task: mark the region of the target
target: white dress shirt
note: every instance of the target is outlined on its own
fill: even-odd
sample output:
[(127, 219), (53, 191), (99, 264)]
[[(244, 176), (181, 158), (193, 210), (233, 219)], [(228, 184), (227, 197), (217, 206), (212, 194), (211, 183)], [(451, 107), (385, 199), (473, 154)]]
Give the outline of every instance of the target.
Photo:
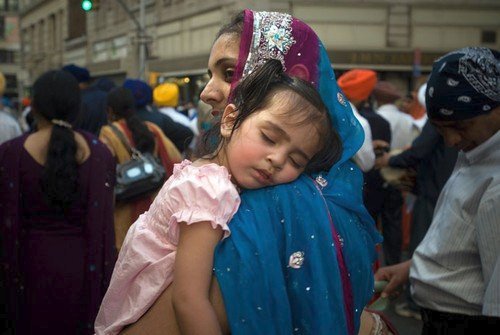
[(354, 157), (354, 161), (363, 172), (366, 172), (372, 169), (375, 163), (375, 156), (373, 148), (372, 139), (372, 135), (370, 126), (368, 122), (364, 117), (360, 115), (356, 107), (352, 103), (351, 105), (352, 109), (355, 116), (360, 123), (364, 131), (365, 136), (364, 141), (361, 147), (357, 152)]
[(0, 108), (0, 144), (18, 136), (22, 134), (22, 132), (19, 124), (13, 115), (9, 114), (10, 113), (3, 110), (1, 105)]
[(417, 304), (423, 307), (444, 312), (472, 315), (483, 315), (500, 317), (500, 136), (500, 130), (495, 135), (469, 152), (460, 152), (453, 172), (441, 193), (436, 206), (432, 223), (425, 237), (416, 250), (412, 258), (410, 277), (413, 298)]
[(376, 112), (383, 117), (390, 123), (391, 131), (391, 150), (398, 149), (405, 149), (412, 145), (411, 144), (414, 138), (415, 134), (413, 130), (413, 119), (410, 115), (406, 114), (398, 109), (396, 105), (392, 104), (384, 104), (379, 107)]

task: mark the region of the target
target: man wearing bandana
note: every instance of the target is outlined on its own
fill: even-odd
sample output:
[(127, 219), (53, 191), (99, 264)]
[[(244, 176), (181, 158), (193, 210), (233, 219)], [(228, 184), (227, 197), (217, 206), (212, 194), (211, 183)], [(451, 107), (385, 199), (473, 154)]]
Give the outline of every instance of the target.
[(382, 296), (388, 296), (409, 279), (413, 298), (422, 309), (423, 335), (472, 334), (482, 328), (481, 334), (497, 334), (500, 326), (500, 167), (500, 53), (495, 50), (477, 47), (469, 47), (449, 53), (435, 62), (427, 85), (426, 102), (429, 119), (445, 139), (446, 144), (460, 150), (455, 167), (438, 200), (432, 223), (425, 237), (416, 250), (411, 260), (392, 266), (379, 269), (375, 276), (377, 280), (390, 280)]

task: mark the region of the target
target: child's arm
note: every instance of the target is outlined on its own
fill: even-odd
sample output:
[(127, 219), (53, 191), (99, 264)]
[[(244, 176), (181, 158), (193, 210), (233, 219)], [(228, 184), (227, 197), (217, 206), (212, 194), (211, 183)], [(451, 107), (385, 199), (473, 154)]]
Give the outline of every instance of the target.
[(221, 328), (219, 324), (213, 307), (209, 300), (209, 292), (212, 276), (214, 251), (215, 247), (222, 237), (223, 233), (221, 227), (214, 229), (209, 222), (200, 222), (189, 225), (183, 223), (179, 223), (180, 234), (174, 269), (173, 294), (173, 307), (182, 334), (222, 334)]

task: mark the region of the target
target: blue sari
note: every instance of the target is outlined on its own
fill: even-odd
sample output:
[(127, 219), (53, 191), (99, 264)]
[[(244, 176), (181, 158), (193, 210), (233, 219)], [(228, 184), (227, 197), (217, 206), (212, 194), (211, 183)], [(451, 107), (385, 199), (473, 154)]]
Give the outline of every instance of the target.
[[(361, 311), (373, 295), (373, 278), (372, 265), (376, 258), (375, 245), (382, 240), (363, 204), (362, 195), (362, 173), (350, 159), (363, 143), (364, 134), (343, 94), (339, 92), (326, 50), (310, 27), (286, 14), (245, 11), (245, 19), (236, 74), (237, 79), (260, 64), (263, 56), (280, 59), (289, 73), (304, 77), (317, 87), (332, 116), (333, 125), (338, 131), (343, 143), (343, 157), (327, 172), (312, 176), (303, 175), (294, 182), (258, 190), (247, 190), (241, 194), (242, 202), (238, 211), (230, 223), (231, 236), (220, 243), (215, 251), (214, 270), (221, 289), (232, 334), (331, 334), (352, 335), (358, 332)], [(282, 42), (269, 42), (270, 31), (275, 33), (272, 37)]]

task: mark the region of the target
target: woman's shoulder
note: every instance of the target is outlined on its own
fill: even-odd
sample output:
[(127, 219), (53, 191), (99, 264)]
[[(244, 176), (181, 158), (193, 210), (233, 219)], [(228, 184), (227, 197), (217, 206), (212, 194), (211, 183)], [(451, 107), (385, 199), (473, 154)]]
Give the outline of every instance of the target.
[(29, 133), (25, 133), (17, 137), (11, 139), (7, 141), (0, 144), (0, 148), (3, 150), (9, 150), (12, 148), (16, 148), (23, 145), (26, 140), (26, 138), (31, 134)]
[[(126, 129), (127, 132), (129, 130), (127, 125), (123, 118), (119, 120), (102, 126), (100, 130), (99, 137), (103, 134), (107, 134), (112, 133), (110, 134), (115, 134), (115, 130), (112, 128), (114, 128), (123, 133)], [(92, 135), (92, 134), (82, 130), (78, 130), (80, 131)]]
[(151, 130), (161, 130), (161, 128), (154, 123), (149, 121), (143, 121), (146, 126)]
[(157, 125), (149, 121), (144, 121), (145, 125), (146, 125), (150, 132), (152, 132), (155, 136), (156, 137), (161, 136), (159, 137), (164, 137), (166, 136), (161, 128)]
[(18, 155), (26, 140), (26, 138), (30, 135), (27, 133), (0, 144), (0, 161), (9, 160)]
[(89, 148), (91, 152), (91, 157), (93, 156), (97, 156), (107, 158), (113, 158), (110, 151), (109, 150), (103, 142), (99, 140), (99, 138), (95, 135), (86, 131), (82, 130), (77, 130), (76, 132), (82, 136), (89, 147)]
[(82, 136), (85, 141), (89, 146), (90, 147), (94, 147), (99, 148), (104, 145), (99, 139), (96, 135), (80, 129), (74, 131), (81, 136)]
[[(102, 126), (100, 130), (99, 135), (98, 137), (100, 141), (109, 145), (114, 146), (114, 141), (115, 143), (119, 139), (116, 133), (117, 130), (119, 132), (125, 135), (124, 128), (126, 128), (126, 124), (121, 124), (120, 122), (114, 121), (116, 122)], [(85, 132), (88, 135), (92, 135), (91, 133)]]

